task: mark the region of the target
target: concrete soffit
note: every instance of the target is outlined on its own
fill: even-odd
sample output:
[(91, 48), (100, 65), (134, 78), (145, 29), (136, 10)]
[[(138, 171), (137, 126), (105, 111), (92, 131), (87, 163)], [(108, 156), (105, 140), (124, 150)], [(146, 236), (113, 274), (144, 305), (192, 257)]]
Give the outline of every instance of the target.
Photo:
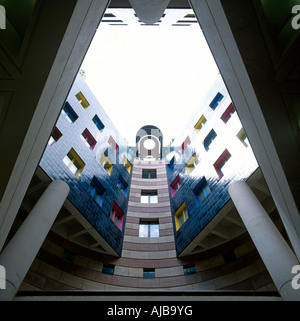
[(170, 0), (151, 0), (153, 1), (145, 0), (129, 0), (130, 3), (140, 20), (144, 22), (146, 24), (153, 24), (157, 22), (162, 16), (164, 12), (168, 6)]

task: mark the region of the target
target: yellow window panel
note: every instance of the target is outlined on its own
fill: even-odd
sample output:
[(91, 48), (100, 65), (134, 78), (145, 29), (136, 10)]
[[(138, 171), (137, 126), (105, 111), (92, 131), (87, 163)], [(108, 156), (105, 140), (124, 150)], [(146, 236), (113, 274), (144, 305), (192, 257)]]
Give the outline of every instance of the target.
[(80, 93), (76, 94), (76, 97), (77, 99), (84, 109), (87, 109), (90, 105), (88, 101), (86, 99), (82, 93), (83, 92), (78, 92)]
[(123, 158), (123, 166), (124, 166), (130, 175), (131, 172), (131, 166), (132, 168), (131, 164), (125, 156)]
[(177, 232), (184, 223), (185, 223), (188, 218), (188, 214), (186, 208), (186, 206), (185, 201), (176, 212), (175, 212), (174, 218), (175, 216), (175, 219), (176, 230)]
[(196, 167), (198, 164), (198, 159), (196, 153), (193, 154), (193, 155), (187, 163), (185, 167), (186, 167), (187, 174), (190, 175)]
[(79, 177), (85, 166), (85, 164), (83, 161), (73, 148), (72, 148), (64, 159), (63, 161), (65, 164), (69, 169), (76, 177), (77, 178)]
[(202, 116), (194, 127), (197, 132), (199, 132), (203, 126), (206, 122), (207, 121), (205, 117), (203, 116)]
[(112, 163), (106, 155), (104, 152), (101, 158), (101, 161), (100, 162), (103, 168), (106, 170), (109, 175), (111, 175), (112, 169), (113, 169), (113, 165)]

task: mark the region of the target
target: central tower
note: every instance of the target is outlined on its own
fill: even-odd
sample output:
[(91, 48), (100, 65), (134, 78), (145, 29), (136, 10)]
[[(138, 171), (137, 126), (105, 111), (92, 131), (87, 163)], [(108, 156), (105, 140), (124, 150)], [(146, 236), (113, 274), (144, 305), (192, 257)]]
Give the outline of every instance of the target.
[(162, 158), (162, 153), (163, 137), (162, 133), (160, 129), (152, 125), (148, 125), (141, 128), (138, 132), (136, 136), (136, 147), (137, 153), (136, 155), (138, 159), (143, 160), (158, 160)]

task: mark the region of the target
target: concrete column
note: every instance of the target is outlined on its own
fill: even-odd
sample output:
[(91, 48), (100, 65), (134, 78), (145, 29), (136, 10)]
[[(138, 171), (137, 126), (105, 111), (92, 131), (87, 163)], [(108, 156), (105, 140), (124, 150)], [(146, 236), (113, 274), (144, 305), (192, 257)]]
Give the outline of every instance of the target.
[(0, 255), (0, 266), (4, 266), (6, 273), (6, 290), (0, 290), (0, 301), (11, 301), (16, 294), (38, 252), (48, 233), (69, 193), (69, 187), (64, 181), (53, 181), (48, 187), (36, 204), (22, 225)]
[(292, 284), (292, 280), (295, 275), (292, 274), (292, 270), (293, 266), (299, 265), (299, 261), (278, 230), (250, 188), (245, 182), (240, 181), (232, 183), (229, 187), (229, 193), (235, 206), (239, 213), (259, 253), (271, 276), (283, 300), (300, 300), (300, 290), (293, 289)]

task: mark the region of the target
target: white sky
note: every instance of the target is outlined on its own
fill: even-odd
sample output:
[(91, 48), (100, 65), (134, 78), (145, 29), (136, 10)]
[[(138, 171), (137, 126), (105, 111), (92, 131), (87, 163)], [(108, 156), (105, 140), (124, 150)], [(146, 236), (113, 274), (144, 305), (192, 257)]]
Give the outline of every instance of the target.
[(135, 146), (135, 137), (138, 130), (145, 125), (154, 125), (161, 129), (164, 136), (164, 146), (168, 145), (172, 137), (176, 137), (200, 102), (202, 97), (218, 74), (217, 68), (201, 31), (199, 25), (185, 27), (147, 26), (110, 26), (100, 25), (82, 67), (86, 73), (86, 81), (114, 124), (119, 130), (121, 135), (128, 141), (131, 146)]

